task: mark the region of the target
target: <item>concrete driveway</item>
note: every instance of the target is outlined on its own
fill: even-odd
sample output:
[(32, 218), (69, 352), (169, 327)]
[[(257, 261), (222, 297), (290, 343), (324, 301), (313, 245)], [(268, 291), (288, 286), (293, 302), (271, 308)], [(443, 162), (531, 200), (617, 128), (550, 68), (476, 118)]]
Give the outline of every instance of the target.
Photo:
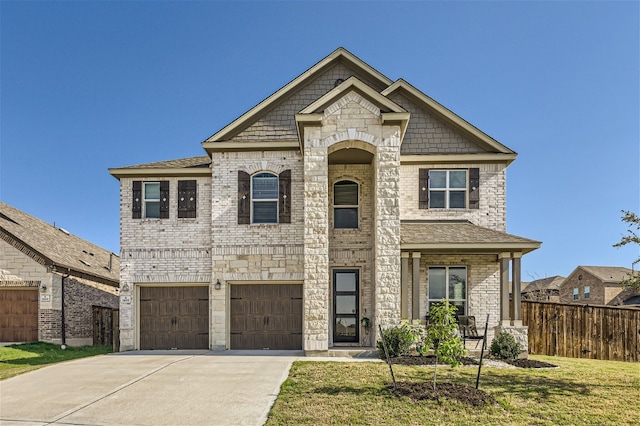
[(259, 425), (263, 424), (293, 361), (300, 357), (294, 352), (261, 354), (257, 353), (217, 353), (205, 351), (141, 351), (107, 355), (67, 362), (47, 367), (0, 382), (0, 425)]

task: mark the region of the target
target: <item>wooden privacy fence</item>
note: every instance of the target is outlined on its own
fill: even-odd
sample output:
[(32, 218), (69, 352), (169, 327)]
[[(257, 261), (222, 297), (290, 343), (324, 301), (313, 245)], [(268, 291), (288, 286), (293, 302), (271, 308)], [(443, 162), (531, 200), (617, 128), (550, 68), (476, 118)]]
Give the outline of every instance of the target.
[(119, 352), (119, 310), (117, 309), (103, 307), (97, 306), (93, 306), (93, 345), (111, 345), (114, 352)]
[(596, 306), (546, 302), (523, 301), (521, 306), (523, 325), (528, 326), (528, 342), (530, 354), (636, 362), (640, 361), (640, 309), (623, 307)]

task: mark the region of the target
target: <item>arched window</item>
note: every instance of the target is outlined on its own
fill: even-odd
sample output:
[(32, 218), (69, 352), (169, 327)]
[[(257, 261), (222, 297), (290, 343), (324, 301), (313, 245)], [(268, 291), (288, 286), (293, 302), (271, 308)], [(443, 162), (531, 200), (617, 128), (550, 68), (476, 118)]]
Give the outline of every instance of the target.
[(278, 207), (279, 179), (277, 175), (269, 173), (263, 172), (252, 176), (251, 183), (252, 219), (251, 223), (278, 223)]
[(335, 183), (333, 188), (334, 192), (334, 228), (358, 228), (358, 208), (359, 204), (358, 183), (351, 181), (344, 180)]

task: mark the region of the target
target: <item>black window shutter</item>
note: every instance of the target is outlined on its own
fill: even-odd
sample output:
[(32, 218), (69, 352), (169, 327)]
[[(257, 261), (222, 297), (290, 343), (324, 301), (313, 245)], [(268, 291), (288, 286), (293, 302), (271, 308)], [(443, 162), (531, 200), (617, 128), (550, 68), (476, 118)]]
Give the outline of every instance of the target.
[(132, 219), (141, 219), (142, 209), (142, 181), (133, 181), (132, 200)]
[(178, 218), (196, 218), (197, 196), (197, 180), (180, 180), (178, 183)]
[(469, 168), (469, 209), (479, 209), (480, 194), (479, 189), (480, 182), (479, 175), (479, 168)]
[(429, 188), (428, 184), (429, 176), (429, 169), (419, 169), (419, 209), (428, 209), (429, 205)]
[(238, 224), (250, 224), (250, 210), (251, 196), (250, 191), (251, 185), (250, 176), (248, 173), (238, 170)]
[(169, 181), (160, 181), (160, 218), (163, 219), (169, 218)]
[(291, 223), (291, 170), (285, 170), (279, 174), (279, 223)]

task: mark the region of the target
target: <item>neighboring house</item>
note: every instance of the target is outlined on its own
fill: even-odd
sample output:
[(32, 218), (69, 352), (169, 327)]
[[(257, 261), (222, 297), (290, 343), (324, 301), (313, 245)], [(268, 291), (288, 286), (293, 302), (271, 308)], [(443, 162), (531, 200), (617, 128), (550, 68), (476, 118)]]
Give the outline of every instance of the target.
[(401, 318), (424, 319), (431, 304), (448, 298), (462, 314), (475, 315), (481, 325), (490, 314), (490, 333), (507, 328), (526, 340), (519, 309), (509, 314), (510, 278), (519, 302), (521, 258), (542, 243), (506, 233), (506, 169), (517, 154), (401, 79), (393, 81), (341, 47), (202, 143), (206, 156), (109, 169), (120, 182), (121, 260), (120, 350), (182, 348), (241, 349), (303, 349), (307, 354), (324, 353), (337, 347), (372, 347), (376, 342), (378, 326), (399, 325)]
[(93, 341), (93, 306), (108, 308), (117, 308), (119, 304), (118, 290), (119, 280), (119, 258), (114, 254), (71, 234), (66, 231), (27, 214), (0, 201), (0, 342), (43, 341), (53, 343), (62, 343), (72, 346), (91, 345)]
[(539, 301), (560, 302), (560, 288), (565, 278), (561, 276), (554, 276), (532, 281), (523, 286), (521, 294), (523, 300)]
[(623, 279), (628, 278), (631, 273), (634, 273), (631, 269), (623, 267), (583, 266), (578, 266), (564, 281), (560, 290), (560, 302), (569, 303), (578, 303), (596, 305), (633, 305), (634, 301), (633, 297), (640, 295), (640, 293), (632, 289), (623, 289), (620, 283)]

